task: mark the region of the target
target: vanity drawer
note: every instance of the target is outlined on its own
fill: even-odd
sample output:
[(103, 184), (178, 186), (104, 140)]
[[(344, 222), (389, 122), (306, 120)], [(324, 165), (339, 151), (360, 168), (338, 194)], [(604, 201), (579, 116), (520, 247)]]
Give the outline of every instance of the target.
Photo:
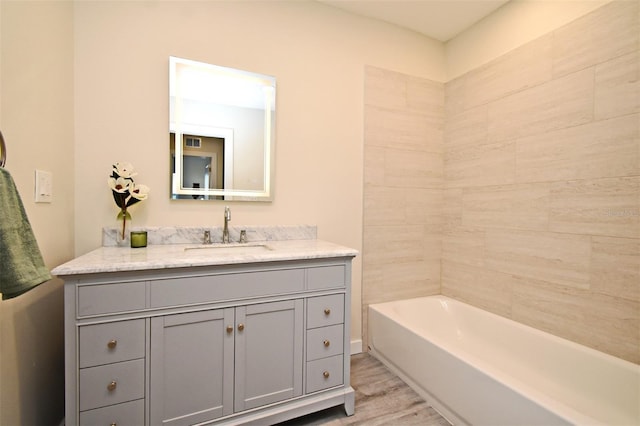
[(110, 323), (82, 326), (79, 330), (79, 364), (81, 368), (141, 358), (145, 357), (145, 319), (137, 319)]
[(309, 393), (318, 391), (343, 384), (343, 368), (344, 368), (342, 355), (338, 355), (313, 361), (307, 363), (307, 371), (306, 392)]
[(335, 266), (314, 267), (307, 270), (308, 289), (313, 290), (326, 288), (345, 287), (345, 265), (333, 265)]
[(344, 294), (335, 294), (333, 295), (314, 297), (308, 299), (307, 314), (307, 329), (320, 327), (342, 323), (344, 322)]
[(193, 277), (158, 280), (153, 282), (151, 286), (151, 307), (156, 308), (161, 307), (237, 299), (242, 298), (266, 296), (298, 292), (304, 290), (305, 273), (303, 269), (286, 269), (282, 270), (262, 271), (243, 273), (238, 273)]
[(78, 317), (93, 315), (141, 310), (146, 307), (146, 282), (130, 282), (128, 283), (98, 284), (82, 286), (78, 287), (78, 298), (77, 313)]
[(144, 425), (144, 399), (138, 400), (110, 406), (81, 412), (79, 417), (81, 425)]
[(308, 362), (309, 361), (341, 354), (343, 353), (344, 342), (343, 335), (343, 324), (340, 324), (332, 326), (312, 329), (307, 331), (307, 350), (306, 354)]
[(79, 380), (80, 411), (83, 411), (134, 400), (144, 398), (144, 386), (145, 380), (144, 359), (129, 361), (81, 369)]

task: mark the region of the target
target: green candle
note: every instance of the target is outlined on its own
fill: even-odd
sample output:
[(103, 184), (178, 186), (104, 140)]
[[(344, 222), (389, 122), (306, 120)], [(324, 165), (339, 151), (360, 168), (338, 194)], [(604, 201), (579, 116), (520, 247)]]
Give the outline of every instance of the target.
[(147, 246), (147, 232), (145, 231), (133, 231), (130, 233), (131, 239), (131, 247), (134, 248), (142, 248)]

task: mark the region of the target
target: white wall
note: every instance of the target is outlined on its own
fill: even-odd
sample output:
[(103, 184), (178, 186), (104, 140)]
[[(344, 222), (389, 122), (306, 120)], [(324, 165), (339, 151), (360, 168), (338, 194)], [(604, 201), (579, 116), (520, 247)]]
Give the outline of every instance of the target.
[[(73, 19), (71, 2), (30, 1), (26, 2), (2, 2), (2, 20), (1, 47), (2, 67), (1, 94), (2, 114), (0, 118), (1, 129), (6, 140), (8, 153), (6, 166), (16, 183), (47, 265), (55, 266), (72, 256), (73, 230), (73, 198), (74, 194), (73, 177), (73, 76), (72, 25)], [(34, 177), (36, 169), (53, 172), (53, 202), (35, 204), (34, 199)]]
[(556, 0), (552, 1), (538, 0), (512, 0), (493, 13), (453, 39), (446, 43), (446, 56), (447, 82), (488, 62), (510, 51), (558, 28), (602, 6), (612, 0)]
[[(71, 2), (13, 2), (1, 1), (0, 7), (0, 126), (7, 143), (7, 168), (15, 181), (47, 266), (51, 268), (73, 256), (73, 156), (73, 107), (72, 103), (73, 61), (73, 11)], [(62, 286), (60, 280), (52, 280), (15, 299), (0, 301), (0, 425), (57, 425), (63, 417), (64, 404)], [(53, 173), (54, 192), (52, 204), (34, 204), (34, 169), (46, 170)]]

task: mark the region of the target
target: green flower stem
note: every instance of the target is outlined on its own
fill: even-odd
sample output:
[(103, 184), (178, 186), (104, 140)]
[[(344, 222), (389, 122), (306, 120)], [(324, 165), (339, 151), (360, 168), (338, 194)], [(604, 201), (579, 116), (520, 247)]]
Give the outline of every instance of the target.
[(127, 219), (131, 219), (131, 216), (127, 210), (125, 206), (119, 213), (117, 217), (118, 220), (122, 219), (122, 226), (121, 235), (123, 241), (125, 238), (126, 225), (126, 221)]

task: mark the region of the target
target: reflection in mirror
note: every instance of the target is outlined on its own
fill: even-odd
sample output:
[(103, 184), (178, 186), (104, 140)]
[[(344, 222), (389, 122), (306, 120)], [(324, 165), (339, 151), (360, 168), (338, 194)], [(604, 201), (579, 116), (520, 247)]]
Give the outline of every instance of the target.
[(275, 81), (274, 77), (178, 58), (170, 57), (170, 124), (171, 198), (177, 199), (272, 201), (272, 187), (275, 122)]

